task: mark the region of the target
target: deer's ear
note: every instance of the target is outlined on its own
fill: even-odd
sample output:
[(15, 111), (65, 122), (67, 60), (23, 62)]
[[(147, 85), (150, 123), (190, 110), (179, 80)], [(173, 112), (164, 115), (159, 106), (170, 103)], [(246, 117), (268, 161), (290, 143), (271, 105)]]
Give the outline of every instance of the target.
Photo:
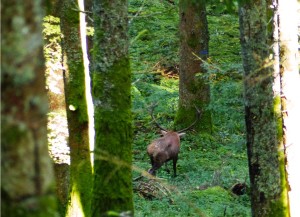
[(162, 135), (166, 135), (167, 133), (167, 131), (161, 130)]
[(178, 133), (179, 137), (181, 137), (187, 134), (185, 133), (179, 133), (179, 135)]

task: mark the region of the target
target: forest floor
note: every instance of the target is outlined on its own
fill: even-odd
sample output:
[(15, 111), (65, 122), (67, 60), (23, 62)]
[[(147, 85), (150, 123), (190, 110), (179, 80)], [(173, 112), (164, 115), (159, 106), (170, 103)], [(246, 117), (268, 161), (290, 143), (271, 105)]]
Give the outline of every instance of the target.
[[(140, 171), (134, 171), (133, 175), (135, 192), (134, 196), (135, 216), (198, 216), (217, 217), (221, 216), (240, 217), (251, 216), (248, 190), (249, 182), (245, 135), (242, 73), (243, 75), (242, 63), (240, 51), (238, 17), (236, 13), (231, 15), (225, 14), (221, 7), (219, 13), (208, 9), (208, 15), (210, 38), (210, 57), (207, 64), (208, 74), (208, 81), (211, 87), (211, 102), (210, 107), (213, 117), (213, 135), (202, 135), (192, 131), (182, 138), (177, 170), (178, 176), (173, 178), (173, 170), (169, 173), (162, 167), (157, 174), (159, 181), (155, 181), (144, 178), (140, 179)], [(143, 5), (143, 1), (132, 1), (131, 8), (133, 15), (143, 6), (143, 12), (140, 18), (132, 19), (130, 27), (130, 35), (133, 39), (131, 45), (130, 52), (132, 59), (133, 83), (133, 106), (135, 133), (133, 156), (133, 162), (135, 167), (146, 171), (151, 167), (149, 158), (146, 152), (147, 145), (154, 139), (160, 137), (159, 130), (152, 121), (149, 112), (149, 106), (154, 103), (159, 102), (154, 112), (162, 126), (172, 129), (178, 103), (178, 11), (169, 5), (157, 1)], [(233, 194), (231, 187), (240, 186), (247, 186), (240, 195)], [(152, 13), (157, 16), (147, 16)]]
[[(203, 135), (190, 130), (182, 140), (177, 169), (178, 177), (172, 178), (173, 170), (169, 174), (163, 167), (157, 172), (158, 182), (141, 176), (141, 170), (146, 171), (150, 168), (150, 161), (146, 151), (147, 145), (154, 139), (159, 137), (159, 130), (152, 121), (149, 112), (149, 105), (158, 102), (155, 114), (161, 124), (168, 129), (172, 129), (178, 102), (178, 60), (178, 8), (165, 1), (155, 0), (151, 1), (137, 0), (129, 0), (130, 25), (130, 52), (133, 77), (132, 84), (132, 95), (133, 99), (132, 110), (134, 118), (133, 166), (138, 169), (133, 171), (135, 217), (147, 216), (164, 217), (170, 216), (243, 217), (251, 216), (248, 188), (243, 188), (240, 196), (232, 192), (232, 186), (249, 186), (248, 167), (246, 149), (243, 99), (242, 64), (240, 51), (238, 19), (236, 14), (228, 15), (223, 6), (208, 10), (208, 15), (210, 38), (210, 57), (207, 64), (208, 76), (208, 81), (211, 87), (211, 101), (210, 108), (213, 118), (213, 135)], [(55, 107), (64, 100), (62, 89), (62, 77), (55, 77), (47, 83), (52, 102), (48, 125), (49, 151), (56, 163), (69, 163), (69, 149), (67, 143), (68, 132), (65, 111), (60, 107)], [(53, 51), (48, 64), (57, 64), (55, 59), (60, 57), (56, 53), (53, 61)], [(62, 66), (56, 65), (54, 74), (59, 75)]]

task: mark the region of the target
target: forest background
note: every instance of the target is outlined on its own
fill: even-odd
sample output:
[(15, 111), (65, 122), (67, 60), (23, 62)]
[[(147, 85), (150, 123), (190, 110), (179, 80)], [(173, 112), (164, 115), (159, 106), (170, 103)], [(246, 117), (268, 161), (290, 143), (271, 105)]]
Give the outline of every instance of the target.
[[(178, 164), (179, 176), (174, 179), (163, 168), (158, 172), (157, 176), (165, 180), (163, 184), (152, 188), (140, 180), (134, 181), (134, 203), (136, 216), (198, 216), (200, 212), (205, 216), (250, 216), (250, 204), (249, 197), (245, 192), (238, 196), (230, 192), (230, 188), (238, 183), (243, 183), (249, 187), (249, 183), (245, 137), (244, 111), (243, 104), (242, 60), (240, 50), (238, 15), (236, 10), (228, 11), (226, 5), (215, 3), (208, 5), (208, 22), (210, 37), (210, 57), (206, 65), (208, 72), (208, 81), (211, 87), (211, 101), (210, 108), (213, 119), (213, 135), (202, 135), (191, 131), (182, 141)], [(156, 110), (160, 123), (168, 129), (172, 130), (178, 106), (179, 69), (178, 6), (171, 4), (167, 1), (129, 1), (129, 24), (131, 67), (133, 75), (132, 85), (134, 128), (133, 163), (135, 167), (144, 170), (148, 170), (150, 166), (146, 148), (151, 141), (159, 136), (159, 131), (153, 123), (150, 116), (149, 109), (151, 104), (158, 103)], [(50, 76), (48, 80), (51, 112), (49, 125), (50, 131), (50, 148), (53, 158), (60, 162), (68, 162), (67, 129), (57, 125), (66, 126), (65, 113), (65, 108), (60, 106), (64, 100), (64, 95), (56, 94), (55, 89), (63, 94), (63, 85), (59, 70), (55, 70), (57, 76)], [(57, 32), (59, 27), (58, 20), (49, 17), (45, 19), (45, 33), (48, 40), (59, 40)], [(51, 65), (59, 69), (59, 63), (53, 63), (53, 52), (49, 50)], [(133, 179), (140, 177), (140, 171), (133, 171)]]
[[(115, 150), (117, 146), (105, 143), (108, 124), (112, 123), (103, 109), (97, 110), (99, 99), (110, 103), (110, 98), (100, 94), (98, 83), (111, 88), (109, 78), (99, 74), (93, 74), (92, 91), (94, 95), (95, 109), (103, 115), (96, 115), (96, 143), (101, 143), (100, 152), (95, 152), (95, 177), (92, 181), (93, 163), (90, 159), (89, 147), (86, 146), (88, 123), (85, 105), (82, 86), (84, 62), (78, 52), (81, 46), (78, 42), (78, 12), (84, 12), (70, 1), (64, 1), (55, 8), (43, 19), (44, 51), (46, 62), (46, 86), (50, 108), (48, 115), (48, 138), (49, 152), (54, 164), (56, 183), (56, 197), (47, 186), (51, 181), (51, 164), (47, 163), (45, 150), (39, 146), (46, 133), (41, 125), (45, 123), (45, 119), (38, 120), (46, 110), (43, 95), (42, 76), (37, 76), (38, 81), (31, 85), (32, 73), (43, 73), (41, 64), (36, 64), (42, 55), (32, 51), (30, 57), (37, 61), (27, 65), (21, 61), (29, 59), (23, 49), (23, 39), (16, 36), (9, 38), (11, 31), (5, 31), (6, 36), (2, 43), (7, 54), (1, 75), (2, 105), (1, 125), (6, 126), (1, 131), (2, 171), (6, 174), (1, 179), (1, 184), (3, 214), (14, 213), (14, 216), (25, 216), (26, 211), (34, 212), (39, 216), (56, 216), (54, 197), (58, 198), (60, 215), (102, 216), (105, 209), (108, 216), (130, 216), (131, 212), (117, 213), (121, 210), (134, 210), (135, 216), (251, 216), (250, 197), (256, 204), (256, 198), (264, 200), (262, 207), (256, 208), (252, 205), (252, 215), (258, 215), (263, 210), (280, 213), (287, 216), (285, 200), (280, 197), (285, 194), (287, 187), (285, 182), (278, 186), (277, 180), (285, 180), (282, 170), (278, 171), (277, 164), (284, 165), (280, 154), (277, 159), (277, 145), (281, 148), (282, 142), (281, 128), (292, 129), (281, 125), (275, 126), (282, 119), (274, 120), (273, 110), (269, 114), (268, 105), (273, 96), (268, 91), (272, 80), (268, 70), (263, 70), (267, 77), (257, 76), (258, 85), (252, 87), (252, 80), (243, 78), (244, 69), (248, 70), (242, 60), (245, 54), (240, 46), (240, 37), (247, 42), (247, 35), (240, 36), (240, 29), (238, 21), (237, 5), (211, 1), (207, 5), (207, 15), (209, 31), (209, 59), (202, 60), (206, 73), (195, 74), (196, 79), (203, 79), (210, 88), (210, 103), (203, 111), (209, 111), (212, 117), (212, 128), (210, 133), (191, 130), (182, 138), (181, 149), (177, 166), (178, 176), (173, 178), (170, 173), (162, 168), (158, 172), (157, 179), (148, 179), (146, 173), (150, 166), (145, 147), (160, 134), (150, 117), (149, 110), (152, 104), (157, 102), (156, 115), (160, 123), (168, 129), (175, 127), (180, 103), (179, 84), (179, 46), (180, 42), (178, 1), (143, 1), (131, 0), (129, 4), (128, 13), (130, 70), (126, 59), (122, 64), (125, 77), (132, 72), (131, 81), (124, 86), (125, 97), (129, 98), (127, 90), (132, 99), (133, 134), (131, 134), (131, 122), (123, 127), (115, 125), (117, 130), (123, 129), (129, 139), (119, 150)], [(93, 23), (99, 26), (103, 20), (91, 16), (91, 11), (85, 11), (88, 24), (88, 44), (93, 43), (91, 39), (94, 33), (100, 40), (103, 50), (90, 49), (91, 53), (105, 62), (101, 52), (110, 55), (116, 47), (105, 46), (104, 34), (112, 34), (111, 29), (104, 33), (91, 27)], [(276, 175), (261, 183), (269, 173), (255, 174), (255, 166), (250, 158), (250, 171), (248, 167), (247, 149), (245, 145), (248, 141), (248, 153), (263, 157), (258, 162), (262, 169)], [(259, 138), (259, 134), (249, 131), (251, 124), (258, 124), (255, 129), (267, 126), (264, 121), (259, 122), (255, 115), (248, 115), (264, 110), (258, 114), (264, 120), (270, 121), (270, 133)], [(111, 16), (115, 12), (122, 23), (128, 10), (120, 1), (110, 1), (123, 7), (105, 8), (103, 15)], [(33, 24), (40, 18), (31, 19), (29, 14), (25, 20), (32, 24), (31, 28), (36, 34), (31, 33), (32, 40), (37, 40), (40, 29)], [(11, 23), (8, 16), (4, 16), (3, 24), (22, 27), (22, 19), (14, 19)], [(248, 34), (264, 32), (267, 23), (261, 22)], [(269, 40), (260, 42), (263, 47), (256, 50), (263, 60)], [(281, 159), (281, 163), (263, 165), (270, 158), (263, 158), (264, 153), (273, 160)], [(250, 192), (249, 170), (253, 178), (257, 174), (258, 179), (250, 182), (256, 191)], [(9, 49), (12, 41), (21, 57), (14, 59), (14, 49)], [(261, 152), (253, 152), (249, 147), (267, 147)], [(245, 4), (255, 13), (261, 5), (254, 6)], [(248, 109), (245, 115), (245, 101), (253, 103)], [(129, 104), (125, 102), (122, 112), (126, 115)], [(10, 146), (23, 137), (15, 150)], [(287, 112), (281, 106), (282, 117), (287, 118)], [(11, 118), (15, 113), (21, 124)], [(94, 64), (95, 68), (101, 71), (101, 64)], [(124, 45), (122, 41), (115, 44), (120, 48)], [(281, 56), (287, 55), (282, 45)], [(102, 4), (103, 8), (107, 6), (103, 1), (94, 1)], [(133, 136), (133, 145), (131, 151), (130, 137)], [(258, 143), (251, 144), (251, 135), (254, 139)], [(17, 114), (17, 110), (27, 112), (30, 108), (30, 112)], [(34, 51), (36, 43), (28, 47)], [(27, 29), (23, 28), (22, 34), (28, 34)], [(38, 3), (32, 3), (32, 8), (38, 7)], [(103, 11), (100, 7), (93, 10), (97, 12)], [(121, 54), (126, 53), (126, 45), (124, 50), (119, 50)], [(10, 7), (8, 2), (4, 2), (5, 8)], [(117, 155), (105, 155), (111, 151)], [(134, 191), (132, 204), (131, 187)], [(261, 88), (266, 88), (260, 97)], [(126, 43), (126, 33), (122, 39)], [(277, 199), (272, 201), (273, 193)], [(127, 186), (132, 180), (133, 186)], [(104, 93), (110, 89), (103, 88)], [(271, 141), (263, 142), (269, 137)], [(128, 174), (132, 167), (133, 173)], [(299, 80), (299, 75), (293, 85)], [(272, 193), (272, 186), (276, 191)]]

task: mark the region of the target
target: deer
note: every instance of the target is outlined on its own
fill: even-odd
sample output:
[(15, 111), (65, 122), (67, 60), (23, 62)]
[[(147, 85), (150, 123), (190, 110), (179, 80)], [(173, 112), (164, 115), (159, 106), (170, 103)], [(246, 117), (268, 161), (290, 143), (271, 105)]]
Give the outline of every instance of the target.
[(186, 131), (190, 130), (198, 121), (200, 118), (200, 113), (199, 109), (195, 106), (196, 110), (196, 120), (189, 126), (179, 131), (167, 130), (160, 125), (156, 120), (153, 114), (155, 106), (157, 105), (153, 105), (151, 109), (151, 116), (153, 120), (156, 125), (161, 131), (162, 137), (154, 140), (149, 144), (147, 148), (147, 152), (149, 156), (152, 167), (148, 171), (148, 173), (154, 176), (156, 175), (156, 171), (165, 163), (172, 160), (173, 162), (173, 172), (174, 172), (173, 176), (175, 177), (177, 176), (176, 171), (176, 166), (180, 149), (180, 137), (184, 136)]

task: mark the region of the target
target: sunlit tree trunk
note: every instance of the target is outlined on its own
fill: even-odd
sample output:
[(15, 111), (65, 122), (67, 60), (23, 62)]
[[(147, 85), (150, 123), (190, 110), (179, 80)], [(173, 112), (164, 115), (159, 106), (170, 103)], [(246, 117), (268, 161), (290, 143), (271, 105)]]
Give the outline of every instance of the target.
[(128, 38), (127, 1), (111, 0), (95, 0), (93, 5), (94, 13), (94, 23), (95, 31), (94, 35), (93, 62), (94, 70), (92, 73), (92, 87), (95, 115), (95, 149), (94, 172), (94, 187), (92, 211), (92, 216), (103, 216), (107, 211), (124, 212), (129, 211), (133, 212), (131, 163), (132, 161), (132, 135), (131, 96), (130, 92), (131, 82), (131, 75), (128, 50)]
[(61, 3), (61, 11), (60, 15), (61, 21), (61, 29), (63, 36), (62, 40), (64, 72), (66, 105), (69, 135), (69, 141), (71, 162), (70, 169), (70, 192), (69, 201), (67, 209), (67, 216), (90, 216), (91, 207), (92, 185), (92, 173), (89, 142), (88, 117), (86, 96), (85, 75), (82, 47), (81, 46), (80, 31), (79, 8), (78, 3), (71, 0), (66, 0)]
[(211, 118), (211, 114), (208, 108), (210, 100), (210, 87), (208, 83), (205, 67), (203, 67), (203, 62), (208, 58), (208, 49), (209, 37), (205, 1), (181, 0), (179, 1), (180, 13), (179, 11), (180, 21), (180, 65), (179, 98), (179, 108), (175, 122), (177, 125), (186, 126), (194, 120), (195, 116), (195, 110), (194, 105), (196, 105), (202, 112), (201, 118), (196, 128), (203, 132), (211, 133), (212, 127)]
[(59, 150), (66, 150), (67, 143), (65, 139), (67, 139), (66, 119), (64, 87), (62, 72), (61, 54), (60, 19), (59, 20), (60, 4), (61, 1), (57, 0), (52, 0), (47, 14), (43, 21), (44, 45), (44, 52), (46, 68), (45, 72), (46, 78), (46, 85), (49, 105), (48, 122), (48, 146), (50, 155), (53, 159), (54, 163), (54, 170), (56, 185), (56, 193), (58, 200), (58, 210), (61, 215), (64, 215), (66, 207), (68, 201), (69, 189), (70, 166), (69, 153), (62, 154), (63, 151), (56, 151)]
[(53, 169), (48, 152), (47, 145), (47, 120), (46, 116), (48, 108), (47, 97), (45, 87), (44, 64), (42, 45), (42, 25), (43, 8), (40, 1), (10, 1), (6, 0), (1, 2), (2, 28), (1, 51), (2, 56), (1, 67), (1, 216), (13, 217), (58, 216), (56, 209), (56, 198), (54, 194), (54, 182)]
[(275, 83), (274, 72), (275, 66), (273, 45), (274, 45), (273, 35), (274, 27), (270, 21), (273, 15), (273, 12), (270, 6), (266, 1), (256, 0), (251, 0), (241, 5), (239, 12), (242, 50), (244, 70), (245, 117), (247, 130), (247, 145), (251, 190), (252, 215), (257, 217), (270, 216), (289, 216), (287, 194), (287, 187), (285, 171), (284, 150), (282, 143), (282, 134), (281, 115), (280, 110), (276, 109), (280, 103), (280, 97), (273, 91)]
[(93, 155), (94, 147), (94, 139), (95, 135), (94, 124), (94, 107), (92, 98), (91, 83), (91, 73), (93, 65), (92, 61), (93, 39), (93, 33), (94, 25), (92, 17), (93, 16), (92, 11), (93, 0), (78, 0), (79, 4), (79, 9), (83, 12), (80, 15), (81, 42), (82, 46), (84, 63), (85, 73), (85, 79), (86, 93), (87, 105), (89, 120), (89, 142), (91, 154), (90, 154), (92, 166), (94, 161), (94, 153)]
[(298, 48), (297, 10), (300, 6), (297, 6), (297, 0), (279, 0), (279, 24), (280, 33), (279, 31), (280, 39), (280, 65), (282, 100), (283, 130), (283, 141), (285, 146), (287, 161), (287, 166), (288, 180), (290, 188), (289, 195), (289, 199), (291, 216), (294, 217), (299, 216), (300, 188), (300, 175), (299, 171), (300, 159), (300, 136), (299, 132), (300, 126), (300, 83), (298, 63), (299, 63)]

